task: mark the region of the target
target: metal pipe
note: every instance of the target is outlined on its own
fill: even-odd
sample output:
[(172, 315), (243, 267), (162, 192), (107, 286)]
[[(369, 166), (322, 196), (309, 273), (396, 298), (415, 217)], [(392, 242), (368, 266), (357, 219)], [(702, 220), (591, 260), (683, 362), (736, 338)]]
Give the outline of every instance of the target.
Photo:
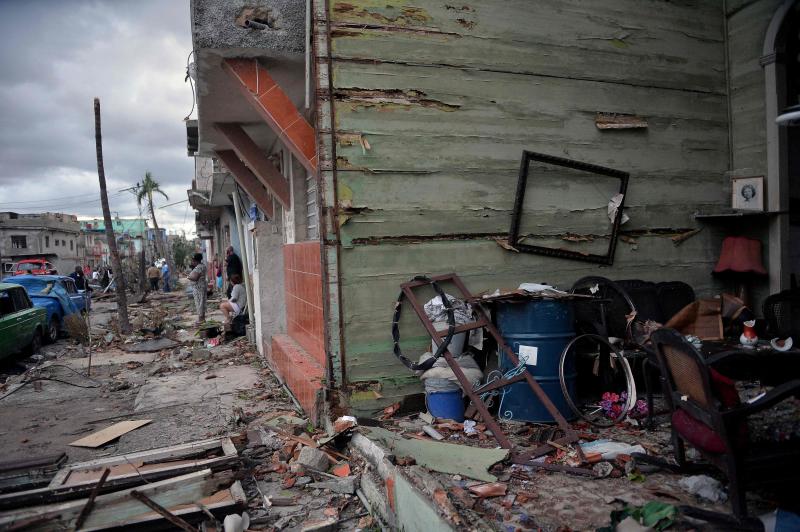
[(305, 108), (306, 112), (310, 108), (311, 102), (311, 19), (311, 0), (306, 0), (305, 27)]
[(242, 255), (244, 281), (246, 292), (248, 317), (250, 325), (255, 326), (253, 307), (253, 298), (252, 287), (250, 283), (249, 264), (244, 237), (243, 220), (241, 214), (241, 210), (238, 189), (234, 189), (233, 194), (233, 200), (237, 227), (240, 243), (240, 251)]
[(248, 19), (246, 20), (245, 21), (245, 27), (249, 28), (250, 29), (262, 30), (269, 29), (269, 26), (266, 24), (252, 20)]

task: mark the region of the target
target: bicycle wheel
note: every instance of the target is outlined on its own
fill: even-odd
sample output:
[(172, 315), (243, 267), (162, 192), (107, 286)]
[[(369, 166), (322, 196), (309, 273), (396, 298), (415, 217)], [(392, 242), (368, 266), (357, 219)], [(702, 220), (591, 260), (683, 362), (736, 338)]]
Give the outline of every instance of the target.
[[(594, 334), (583, 334), (573, 339), (563, 350), (559, 362), (559, 381), (567, 404), (577, 416), (593, 425), (603, 427), (611, 426), (625, 419), (628, 412), (636, 404), (636, 391), (634, 379), (629, 363), (618, 349), (602, 336)], [(611, 401), (602, 397), (606, 392), (618, 395), (619, 401)], [(572, 382), (566, 377), (577, 373), (578, 377)]]

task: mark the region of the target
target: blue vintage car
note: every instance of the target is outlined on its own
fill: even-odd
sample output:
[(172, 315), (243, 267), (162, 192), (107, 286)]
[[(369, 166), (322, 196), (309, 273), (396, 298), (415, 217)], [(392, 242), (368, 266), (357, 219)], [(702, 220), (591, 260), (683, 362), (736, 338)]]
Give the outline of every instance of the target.
[(47, 341), (54, 342), (64, 328), (64, 317), (74, 313), (82, 313), (90, 309), (90, 297), (87, 293), (78, 290), (72, 278), (67, 276), (53, 275), (18, 275), (7, 279), (7, 281), (23, 286), (36, 307), (46, 308), (47, 314), (47, 331), (45, 335)]

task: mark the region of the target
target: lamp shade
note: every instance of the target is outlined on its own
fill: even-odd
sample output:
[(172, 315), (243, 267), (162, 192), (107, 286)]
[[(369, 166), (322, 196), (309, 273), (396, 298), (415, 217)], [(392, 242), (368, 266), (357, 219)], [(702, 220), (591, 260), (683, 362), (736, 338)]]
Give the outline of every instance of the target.
[(718, 274), (727, 273), (751, 273), (763, 275), (768, 274), (761, 261), (761, 241), (745, 237), (730, 236), (724, 239), (718, 262), (713, 272)]

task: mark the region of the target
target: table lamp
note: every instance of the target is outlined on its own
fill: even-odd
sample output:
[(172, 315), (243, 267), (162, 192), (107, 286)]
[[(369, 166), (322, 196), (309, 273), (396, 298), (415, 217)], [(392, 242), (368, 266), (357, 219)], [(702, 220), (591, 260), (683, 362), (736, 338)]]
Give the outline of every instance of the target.
[(768, 274), (761, 261), (761, 251), (762, 245), (760, 240), (739, 236), (729, 236), (724, 239), (718, 262), (713, 271), (714, 274), (734, 280), (737, 285), (736, 294), (749, 308), (748, 285), (753, 276), (764, 276)]

